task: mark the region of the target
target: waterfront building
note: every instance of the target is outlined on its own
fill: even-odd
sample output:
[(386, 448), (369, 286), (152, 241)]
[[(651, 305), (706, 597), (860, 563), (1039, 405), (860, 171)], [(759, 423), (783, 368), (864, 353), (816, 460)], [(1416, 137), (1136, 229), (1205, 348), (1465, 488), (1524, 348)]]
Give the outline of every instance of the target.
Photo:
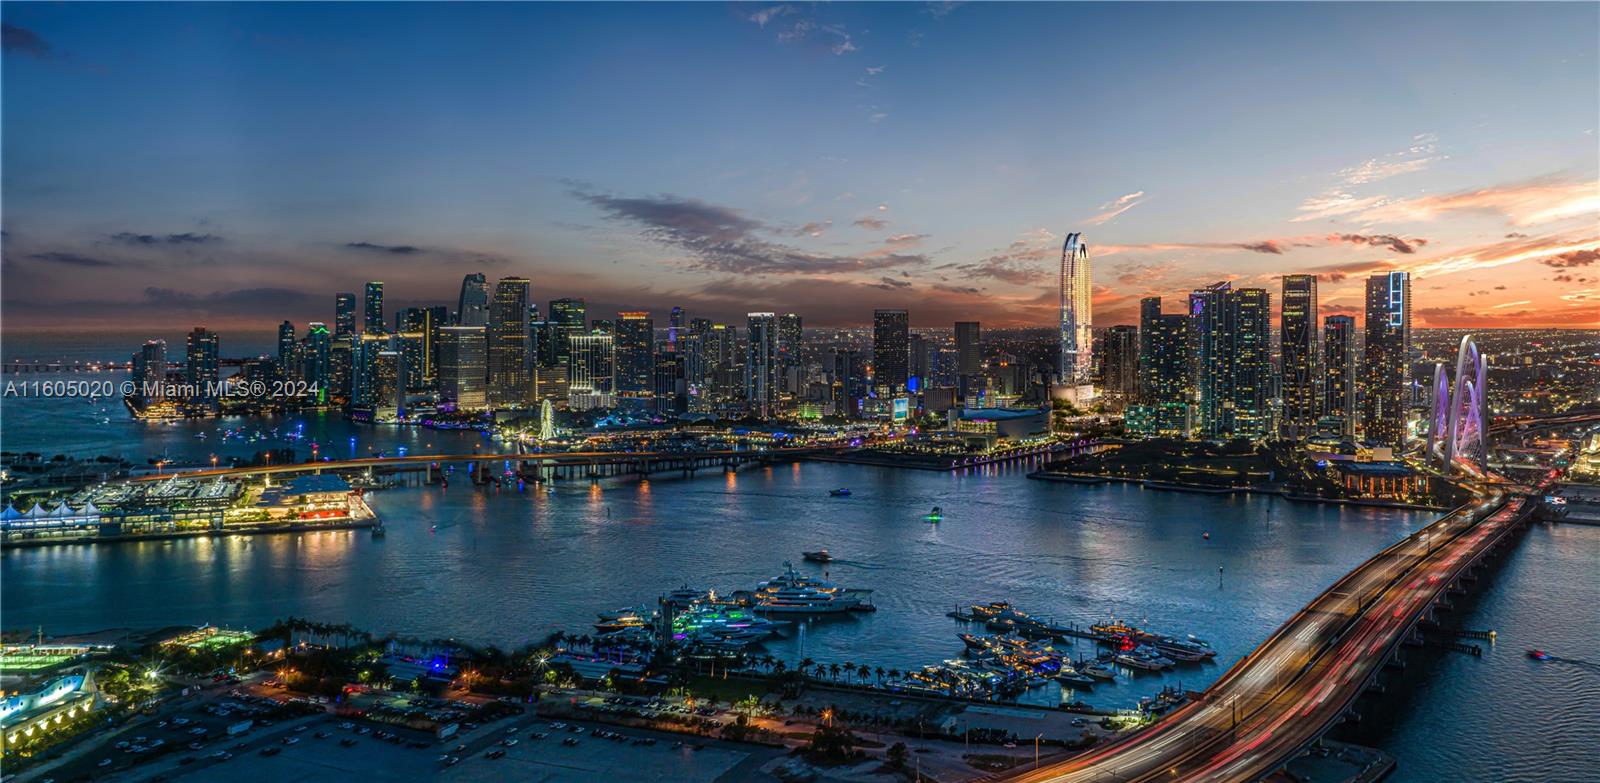
[(1322, 343), (1323, 353), (1322, 365), (1321, 420), (1318, 433), (1350, 438), (1355, 432), (1357, 415), (1356, 402), (1356, 362), (1355, 319), (1349, 316), (1337, 315), (1327, 317), (1324, 322)]
[(747, 313), (748, 339), (745, 366), (745, 398), (751, 414), (761, 419), (773, 417), (777, 412), (779, 384), (779, 369), (778, 322), (775, 314), (768, 312)]
[(380, 281), (372, 281), (365, 284), (364, 315), (364, 332), (375, 334), (382, 334), (385, 330), (384, 305), (384, 283)]
[(497, 282), (490, 305), (487, 333), (487, 355), (488, 369), (487, 392), (489, 404), (494, 407), (512, 407), (522, 405), (529, 400), (532, 390), (529, 374), (531, 368), (528, 328), (528, 311), (530, 299), (530, 283), (526, 278), (508, 277)]
[(1282, 436), (1292, 439), (1304, 438), (1312, 433), (1321, 408), (1318, 402), (1320, 373), (1319, 368), (1318, 290), (1316, 275), (1297, 274), (1283, 276), (1280, 324), (1280, 347), (1283, 400)]
[(330, 388), (328, 400), (342, 405), (351, 402), (354, 365), (354, 348), (360, 337), (353, 332), (342, 335), (335, 335), (330, 344)]
[(909, 376), (910, 341), (908, 312), (903, 309), (879, 309), (874, 311), (873, 328), (873, 384), (886, 390), (889, 395), (898, 395), (904, 392)]
[(207, 392), (208, 388), (214, 388), (219, 378), (220, 355), (219, 336), (203, 327), (196, 327), (187, 337), (185, 382), (193, 389), (195, 397), (208, 400), (212, 397)]
[(1090, 263), (1087, 246), (1079, 233), (1068, 233), (1063, 246), (1060, 271), (1059, 378), (1062, 385), (1074, 388), (1089, 386), (1092, 382), (1092, 284)]
[(1263, 289), (1233, 289), (1229, 283), (1223, 282), (1193, 292), (1190, 297), (1191, 329), (1197, 409), (1196, 426), (1204, 437), (1261, 439), (1268, 434), (1271, 422), (1270, 295)]
[(1100, 391), (1120, 404), (1125, 406), (1137, 397), (1139, 382), (1139, 328), (1131, 325), (1117, 325), (1106, 329), (1102, 338), (1096, 345), (1097, 352), (1101, 358), (1099, 365)]
[(355, 293), (341, 292), (335, 295), (335, 327), (334, 336), (339, 337), (356, 334), (356, 310), (357, 302)]
[(378, 358), (381, 353), (389, 350), (391, 342), (388, 335), (365, 332), (353, 343), (352, 360), (352, 405), (370, 411), (381, 397)]
[(568, 405), (574, 410), (607, 409), (613, 407), (615, 398), (615, 335), (598, 332), (592, 332), (588, 334), (570, 336), (569, 342), (572, 353), (568, 389)]
[(461, 326), (487, 326), (489, 296), (486, 276), (481, 271), (464, 275), (459, 294), (455, 322)]
[(133, 355), (131, 380), (138, 386), (135, 395), (147, 403), (153, 402), (163, 398), (167, 367), (166, 344), (164, 340), (147, 340), (139, 351)]
[(394, 421), (404, 418), (405, 370), (401, 353), (388, 348), (377, 351), (371, 363), (370, 407), (373, 421)]
[(451, 326), (440, 328), (438, 367), (439, 387), (441, 400), (461, 411), (480, 411), (488, 406), (486, 391), (487, 369), (486, 327), (482, 326)]
[(1411, 343), (1411, 283), (1409, 272), (1390, 272), (1369, 277), (1366, 286), (1363, 371), (1361, 385), (1363, 438), (1399, 450), (1405, 445)]
[(778, 369), (780, 390), (783, 394), (795, 397), (802, 393), (804, 385), (803, 329), (801, 316), (793, 313), (787, 313), (780, 316), (778, 322)]
[(933, 369), (933, 356), (929, 342), (924, 335), (918, 333), (910, 335), (908, 373), (908, 388), (914, 385), (917, 392), (925, 390), (929, 384)]
[(301, 351), (301, 379), (307, 383), (315, 386), (315, 396), (300, 399), (302, 403), (324, 404), (328, 401), (329, 389), (332, 382), (332, 336), (325, 323), (320, 322), (310, 322)]
[(860, 418), (862, 398), (867, 394), (864, 374), (862, 370), (862, 358), (857, 351), (849, 348), (835, 348), (830, 351), (828, 364), (829, 376), (829, 399), (834, 415), (853, 419)]
[(1125, 425), (1130, 433), (1148, 437), (1187, 437), (1190, 429), (1190, 343), (1191, 331), (1188, 317), (1182, 313), (1162, 314), (1160, 296), (1141, 299), (1141, 316), (1139, 332), (1139, 379), (1137, 395), (1138, 403), (1127, 408)]
[(619, 312), (615, 328), (615, 341), (617, 368), (617, 391), (621, 396), (642, 397), (651, 394), (655, 386), (654, 359), (654, 331), (653, 320), (647, 311)]

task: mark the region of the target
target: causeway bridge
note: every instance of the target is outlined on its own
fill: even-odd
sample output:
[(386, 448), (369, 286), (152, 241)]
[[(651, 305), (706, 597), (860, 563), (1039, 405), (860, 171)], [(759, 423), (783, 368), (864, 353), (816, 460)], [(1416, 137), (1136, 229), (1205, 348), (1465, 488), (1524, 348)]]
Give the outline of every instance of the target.
[(1033, 769), (1012, 771), (1004, 779), (1028, 783), (1063, 783), (1099, 781), (1250, 781), (1265, 778), (1352, 715), (1361, 693), (1378, 686), (1377, 677), (1386, 666), (1398, 665), (1401, 646), (1420, 643), (1419, 625), (1432, 620), (1436, 609), (1445, 606), (1495, 550), (1509, 542), (1534, 512), (1531, 500), (1492, 489), (1370, 558), (1315, 598), (1203, 693), (1147, 728), (1079, 755)]
[(480, 475), (511, 474), (527, 478), (596, 478), (627, 475), (648, 476), (655, 473), (680, 473), (689, 476), (700, 470), (734, 470), (751, 464), (778, 464), (842, 452), (849, 447), (841, 445), (762, 449), (733, 449), (681, 451), (605, 451), (455, 454), (451, 455), (413, 455), (209, 469), (141, 476), (134, 481), (161, 481), (176, 475), (194, 479), (328, 473), (375, 475), (406, 473), (426, 473), (430, 479), (450, 465), (474, 465)]

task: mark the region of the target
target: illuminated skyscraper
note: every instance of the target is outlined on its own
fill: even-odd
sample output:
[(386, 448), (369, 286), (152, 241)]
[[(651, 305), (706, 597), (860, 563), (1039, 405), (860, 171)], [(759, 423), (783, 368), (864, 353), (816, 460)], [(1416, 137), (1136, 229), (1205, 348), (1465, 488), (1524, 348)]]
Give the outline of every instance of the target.
[(321, 405), (328, 401), (333, 379), (332, 360), (332, 337), (326, 325), (321, 322), (310, 322), (302, 348), (301, 364), (302, 368), (300, 376), (306, 383), (315, 385), (316, 391), (313, 399), (307, 400)]
[(214, 388), (219, 378), (220, 345), (218, 335), (202, 327), (196, 327), (187, 337), (185, 382), (194, 387), (194, 396), (198, 399), (211, 399), (215, 396), (207, 393)]
[(1363, 438), (1400, 450), (1405, 442), (1411, 342), (1411, 284), (1409, 272), (1389, 272), (1368, 277), (1366, 290), (1361, 423), (1364, 428)]
[(880, 309), (874, 311), (873, 352), (873, 384), (885, 388), (891, 396), (904, 392), (909, 376), (910, 344), (908, 311), (901, 309)]
[(149, 340), (144, 344), (139, 352), (133, 355), (131, 381), (136, 384), (135, 395), (148, 402), (163, 398), (167, 366), (166, 352), (167, 348), (165, 340)]
[(1319, 414), (1318, 396), (1319, 374), (1317, 277), (1300, 274), (1283, 276), (1280, 326), (1283, 408), (1282, 434), (1290, 438), (1303, 438), (1311, 433)]
[(759, 312), (746, 315), (749, 333), (745, 369), (745, 391), (747, 404), (752, 415), (764, 419), (776, 415), (778, 402), (779, 354), (778, 321), (775, 313)]
[(957, 388), (960, 396), (964, 399), (976, 386), (976, 380), (982, 369), (981, 336), (980, 322), (954, 322), (954, 335), (956, 347), (956, 356)]
[(299, 362), (297, 352), (297, 338), (295, 326), (291, 321), (285, 320), (279, 324), (277, 340), (277, 357), (279, 369), (288, 377), (297, 379), (299, 370)]
[(685, 337), (686, 313), (682, 307), (674, 306), (670, 312), (667, 339), (667, 351), (672, 352), (678, 352), (680, 341)]
[(528, 315), (530, 284), (526, 278), (508, 277), (497, 282), (490, 307), (487, 331), (488, 399), (491, 406), (517, 406), (529, 401), (532, 391), (529, 374), (531, 369), (529, 346)]
[(655, 386), (654, 369), (654, 327), (649, 312), (620, 312), (615, 328), (616, 372), (617, 391), (624, 396), (648, 396)]
[(569, 406), (575, 410), (605, 409), (614, 406), (615, 343), (613, 334), (591, 333), (581, 335), (573, 335), (569, 339), (572, 354), (568, 396)]
[(385, 334), (384, 301), (384, 283), (380, 281), (366, 282), (365, 291), (364, 314), (364, 332), (372, 334)]
[(1160, 297), (1147, 297), (1140, 302), (1139, 359), (1138, 403), (1127, 409), (1127, 425), (1129, 432), (1143, 436), (1188, 437), (1190, 426), (1191, 357), (1190, 352), (1191, 327), (1189, 316), (1182, 313), (1163, 314)]
[(1230, 284), (1223, 282), (1193, 292), (1190, 297), (1191, 338), (1197, 406), (1196, 429), (1207, 438), (1265, 438), (1271, 421), (1270, 294), (1263, 289), (1232, 289)]
[(804, 365), (803, 354), (803, 332), (801, 315), (789, 313), (778, 316), (778, 368), (780, 389), (784, 394), (799, 395), (803, 390), (803, 380), (801, 376)]
[(1338, 315), (1326, 317), (1323, 328), (1322, 393), (1322, 416), (1337, 420), (1338, 434), (1347, 437), (1354, 434), (1357, 416), (1356, 401), (1356, 363), (1355, 320), (1349, 316)]
[(356, 333), (356, 314), (357, 300), (354, 293), (342, 292), (336, 294), (335, 336), (348, 336)]
[(1115, 325), (1106, 330), (1100, 342), (1096, 347), (1102, 358), (1100, 367), (1101, 391), (1125, 404), (1135, 398), (1138, 388), (1139, 328), (1131, 325)]
[(564, 368), (570, 366), (570, 337), (584, 334), (588, 331), (585, 300), (579, 298), (566, 298), (550, 301), (548, 318), (552, 331), (552, 350), (556, 365)]
[(470, 273), (464, 276), (459, 295), (456, 322), (460, 326), (486, 326), (488, 315), (488, 290), (486, 278), (483, 273)]
[(450, 326), (439, 329), (438, 348), (438, 371), (440, 395), (443, 401), (454, 404), (459, 411), (482, 411), (487, 405), (486, 387), (487, 367), (485, 326)]
[(1083, 386), (1092, 383), (1092, 338), (1091, 271), (1087, 245), (1083, 243), (1079, 233), (1069, 233), (1063, 246), (1060, 274), (1060, 354), (1059, 359), (1060, 379), (1064, 385)]

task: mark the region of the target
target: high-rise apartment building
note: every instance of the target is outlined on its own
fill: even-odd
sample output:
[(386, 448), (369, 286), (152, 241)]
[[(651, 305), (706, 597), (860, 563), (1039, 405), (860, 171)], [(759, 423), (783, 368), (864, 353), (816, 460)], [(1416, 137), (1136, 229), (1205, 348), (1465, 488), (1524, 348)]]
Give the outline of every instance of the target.
[(1357, 420), (1356, 329), (1354, 317), (1337, 315), (1327, 317), (1324, 322), (1322, 344), (1323, 351), (1322, 368), (1321, 415), (1339, 435), (1347, 437), (1354, 435)]
[(215, 398), (213, 392), (219, 379), (220, 348), (218, 335), (202, 327), (197, 327), (187, 336), (186, 355), (185, 382), (191, 386), (195, 399), (210, 400)]
[(647, 396), (653, 392), (655, 383), (654, 362), (654, 329), (653, 320), (648, 312), (621, 312), (615, 325), (616, 373), (617, 392), (624, 396)]
[(889, 395), (903, 394), (909, 377), (910, 344), (908, 311), (901, 309), (879, 309), (874, 311), (873, 328), (873, 385), (886, 389)]
[(1206, 437), (1259, 439), (1267, 436), (1271, 423), (1272, 370), (1270, 358), (1270, 294), (1263, 289), (1234, 289), (1226, 281), (1193, 292), (1190, 297), (1190, 327), (1196, 397), (1196, 430)]
[(459, 293), (455, 321), (458, 326), (486, 326), (488, 322), (488, 304), (489, 296), (486, 276), (482, 273), (470, 273), (464, 276)]
[(1131, 325), (1117, 325), (1106, 329), (1097, 347), (1101, 360), (1100, 369), (1101, 389), (1102, 393), (1125, 405), (1136, 398), (1139, 385), (1139, 328)]
[(1291, 439), (1303, 438), (1311, 434), (1321, 411), (1318, 400), (1321, 375), (1318, 370), (1320, 358), (1317, 279), (1315, 275), (1298, 274), (1283, 276), (1280, 324), (1280, 345), (1283, 410), (1281, 433)]
[(521, 405), (528, 402), (532, 395), (530, 348), (528, 327), (530, 295), (530, 282), (524, 277), (507, 277), (496, 283), (489, 309), (489, 323), (487, 329), (487, 357), (488, 369), (487, 394), (490, 405), (496, 407)]
[(615, 400), (615, 372), (616, 360), (614, 335), (601, 332), (570, 336), (571, 360), (568, 390), (568, 406), (575, 410), (603, 409), (613, 407)]
[(1364, 439), (1399, 450), (1405, 445), (1411, 342), (1411, 282), (1409, 273), (1397, 271), (1369, 276), (1366, 287), (1363, 369), (1361, 386), (1362, 406), (1361, 422)]
[(384, 299), (384, 283), (380, 281), (366, 282), (365, 289), (364, 314), (364, 324), (363, 328), (366, 333), (377, 334), (385, 334)]
[(1131, 433), (1149, 437), (1187, 437), (1190, 431), (1191, 393), (1192, 376), (1190, 350), (1191, 329), (1189, 316), (1182, 313), (1163, 314), (1160, 297), (1147, 297), (1140, 302), (1138, 403), (1127, 410), (1127, 428)]
[(446, 326), (439, 329), (437, 366), (441, 400), (461, 411), (477, 411), (485, 409), (488, 403), (486, 391), (487, 369), (486, 327), (480, 326)]
[(354, 293), (342, 292), (335, 295), (335, 336), (341, 337), (355, 334), (357, 330), (356, 323), (356, 317), (357, 299)]
[(1093, 362), (1092, 347), (1092, 288), (1091, 269), (1087, 246), (1079, 233), (1068, 233), (1063, 246), (1060, 271), (1059, 380), (1064, 385), (1078, 387), (1092, 383)]
[(745, 398), (752, 415), (763, 419), (773, 417), (778, 411), (780, 365), (778, 323), (776, 314), (768, 312), (747, 313), (748, 339), (745, 366)]

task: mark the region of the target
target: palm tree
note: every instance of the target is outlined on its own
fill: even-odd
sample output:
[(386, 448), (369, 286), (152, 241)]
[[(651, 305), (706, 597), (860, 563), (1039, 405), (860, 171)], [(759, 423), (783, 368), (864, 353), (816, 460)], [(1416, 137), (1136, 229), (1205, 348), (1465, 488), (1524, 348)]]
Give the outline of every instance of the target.
[(808, 657), (801, 660), (797, 665), (797, 671), (803, 678), (806, 674), (806, 671), (813, 668), (816, 664), (814, 660)]
[(829, 674), (834, 681), (837, 682), (841, 672), (841, 665), (836, 662), (828, 665)]
[[(859, 682), (864, 685), (866, 678), (872, 674), (872, 667), (865, 664), (860, 664), (857, 669), (857, 673)], [(881, 666), (879, 670), (881, 672)]]
[(880, 665), (875, 668), (875, 673), (877, 682), (880, 687), (882, 686), (885, 678), (886, 672), (885, 668)]

